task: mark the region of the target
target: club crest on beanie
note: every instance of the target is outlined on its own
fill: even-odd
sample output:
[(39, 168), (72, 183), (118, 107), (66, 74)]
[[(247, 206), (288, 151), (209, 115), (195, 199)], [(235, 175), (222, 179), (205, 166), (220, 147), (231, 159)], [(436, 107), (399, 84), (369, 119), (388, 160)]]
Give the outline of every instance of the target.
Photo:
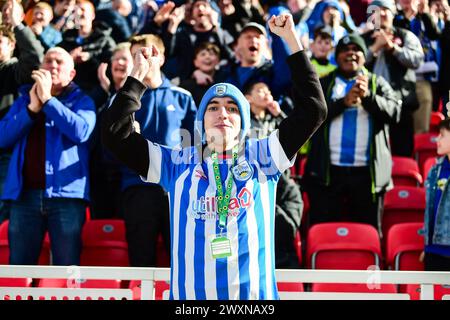
[(241, 91), (235, 86), (231, 84), (227, 83), (219, 83), (210, 87), (204, 95), (201, 101), (197, 111), (195, 123), (195, 129), (196, 133), (201, 137), (202, 143), (206, 143), (206, 138), (203, 121), (205, 112), (208, 104), (213, 98), (218, 97), (229, 97), (233, 99), (236, 103), (238, 107), (240, 113), (241, 119), (241, 129), (239, 137), (240, 140), (244, 138), (247, 134), (250, 127), (250, 107), (249, 103)]

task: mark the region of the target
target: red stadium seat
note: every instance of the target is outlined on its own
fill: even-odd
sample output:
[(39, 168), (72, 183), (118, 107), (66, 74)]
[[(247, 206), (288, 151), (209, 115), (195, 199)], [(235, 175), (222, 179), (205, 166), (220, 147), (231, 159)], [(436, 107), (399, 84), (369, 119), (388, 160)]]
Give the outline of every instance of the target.
[(56, 288), (108, 288), (117, 289), (121, 288), (121, 280), (107, 280), (103, 279), (99, 280), (93, 279), (87, 280), (81, 279), (78, 281), (74, 279), (40, 279), (37, 287)]
[(425, 164), (426, 159), (437, 156), (437, 148), (436, 144), (437, 134), (435, 133), (425, 133), (423, 134), (416, 134), (414, 137), (414, 156), (419, 166), (419, 168), (423, 173), (424, 162)]
[(0, 287), (31, 287), (32, 285), (32, 278), (0, 278)]
[(388, 192), (386, 194), (384, 200), (384, 211), (382, 219), (382, 232), (384, 241), (390, 229), (394, 224), (408, 222), (423, 222), (425, 207), (425, 188), (404, 187), (396, 187)]
[(340, 283), (313, 283), (311, 291), (314, 292), (341, 292), (364, 293), (397, 293), (396, 285), (392, 284), (374, 284)]
[[(0, 226), (0, 264), (6, 265), (9, 264), (9, 251), (8, 230), (9, 220), (5, 220)], [(41, 252), (39, 258), (38, 265), (50, 265), (50, 242), (49, 238), (48, 233), (46, 233), (42, 246)]]
[[(447, 299), (450, 298), (450, 289), (450, 285), (434, 285), (434, 300), (442, 300), (443, 296), (445, 295)], [(405, 287), (404, 293), (406, 293), (410, 295), (410, 299), (413, 300), (420, 300), (421, 287), (417, 284), (407, 284)], [(401, 291), (403, 292), (402, 288)]]
[(424, 183), (421, 175), (416, 161), (411, 158), (403, 157), (392, 157), (393, 162), (392, 175), (394, 186), (410, 186), (417, 187)]
[(433, 157), (427, 159), (424, 164), (423, 169), (423, 170), (422, 174), (425, 182), (426, 178), (427, 180), (428, 174), (433, 165), (435, 165), (437, 161), (437, 158)]
[(295, 282), (297, 283), (291, 282), (277, 282), (277, 285), (278, 291), (289, 292), (304, 292), (304, 287), (303, 283)]
[(424, 248), (424, 236), (422, 235), (423, 223), (418, 222), (416, 223), (402, 223), (393, 225), (388, 232), (386, 244), (386, 249), (387, 265), (393, 270), (423, 271), (424, 269), (423, 263), (419, 261), (420, 255)]
[(381, 249), (379, 236), (377, 230), (372, 226), (367, 224), (347, 222), (335, 222), (317, 224), (311, 227), (308, 233), (307, 240), (307, 263), (309, 268), (316, 269), (335, 269), (364, 270), (373, 265), (380, 266)]
[(83, 228), (82, 237), (83, 245), (80, 264), (86, 266), (129, 266), (128, 255), (128, 247), (125, 236), (125, 228), (123, 220), (91, 220), (86, 222)]
[[(155, 300), (163, 300), (164, 296), (164, 292), (170, 290), (170, 285), (168, 282), (164, 281), (155, 281)], [(132, 280), (129, 285), (129, 287), (133, 292), (133, 300), (141, 300), (141, 281), (137, 280)]]
[(439, 133), (439, 129), (438, 127), (440, 122), (445, 119), (445, 117), (441, 112), (437, 111), (432, 111), (431, 114), (430, 119), (430, 123), (429, 132), (432, 133)]

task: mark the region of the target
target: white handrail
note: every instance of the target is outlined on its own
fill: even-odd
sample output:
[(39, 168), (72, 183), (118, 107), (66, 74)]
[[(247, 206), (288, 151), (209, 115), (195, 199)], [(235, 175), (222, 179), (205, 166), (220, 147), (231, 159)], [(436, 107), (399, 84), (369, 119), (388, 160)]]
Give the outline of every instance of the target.
[[(363, 283), (374, 287), (378, 284), (421, 284), (421, 299), (433, 299), (433, 285), (437, 284), (444, 285), (450, 284), (450, 272), (393, 271), (378, 270), (377, 268), (366, 270), (336, 270), (280, 269), (276, 270), (277, 282), (313, 283)], [(44, 266), (0, 265), (0, 278), (34, 278), (39, 279), (43, 278), (60, 279), (104, 279), (127, 280), (141, 280), (141, 299), (154, 299), (154, 281), (169, 281), (170, 275), (170, 268), (102, 267), (70, 266)], [(9, 288), (1, 288), (3, 293), (7, 292)], [(305, 292), (297, 295), (299, 297), (309, 293)], [(23, 288), (21, 290), (31, 290), (36, 288)], [(288, 294), (283, 297), (293, 297), (293, 294)], [(347, 298), (353, 295), (347, 293)], [(329, 296), (323, 294), (324, 298)], [(368, 295), (360, 295), (365, 297)]]

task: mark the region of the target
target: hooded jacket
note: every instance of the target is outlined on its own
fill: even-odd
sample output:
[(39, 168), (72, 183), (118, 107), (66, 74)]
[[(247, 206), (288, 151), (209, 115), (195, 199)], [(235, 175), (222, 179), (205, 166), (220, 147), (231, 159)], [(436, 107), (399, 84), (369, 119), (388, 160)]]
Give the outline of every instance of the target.
[[(46, 185), (45, 192), (45, 198), (76, 198), (89, 200), (89, 160), (88, 140), (95, 126), (96, 116), (94, 103), (88, 96), (84, 94), (76, 84), (72, 83), (60, 96), (51, 98), (43, 107), (42, 111), (45, 115), (45, 149), (46, 153), (45, 166)], [(23, 177), (22, 172), (27, 138), (34, 122), (28, 111), (30, 84), (20, 87), (21, 96), (15, 101), (10, 110), (0, 122), (0, 148), (12, 147), (13, 150), (5, 183), (2, 198), (6, 200), (17, 200), (23, 190)]]

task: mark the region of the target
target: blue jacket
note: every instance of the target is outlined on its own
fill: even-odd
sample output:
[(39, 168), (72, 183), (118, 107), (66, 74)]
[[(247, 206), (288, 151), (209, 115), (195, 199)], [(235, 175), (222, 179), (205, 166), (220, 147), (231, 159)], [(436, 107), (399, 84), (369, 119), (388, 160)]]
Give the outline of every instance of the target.
[[(437, 211), (436, 219), (434, 228), (433, 241), (433, 245), (441, 245), (450, 246), (450, 193), (449, 178), (444, 187)], [(437, 188), (437, 180), (439, 177), (441, 168), (442, 168), (444, 157), (438, 159), (437, 164), (433, 166), (429, 173), (425, 183), (426, 191), (426, 203), (424, 227), (425, 245), (429, 245), (428, 241), (429, 227), (429, 221), (430, 217), (434, 212), (434, 201)]]
[[(135, 113), (135, 120), (139, 123), (141, 135), (153, 142), (166, 146), (173, 147), (181, 143), (181, 135), (177, 132), (180, 128), (185, 129), (190, 133), (191, 140), (184, 143), (192, 144), (194, 131), (194, 123), (196, 115), (196, 106), (191, 94), (186, 90), (174, 85), (163, 75), (163, 82), (160, 87), (153, 89), (147, 89), (141, 99), (141, 109)], [(123, 166), (122, 173), (122, 190), (134, 185), (145, 185), (138, 175), (127, 168)]]
[[(50, 198), (77, 198), (89, 200), (89, 171), (88, 167), (89, 153), (87, 142), (95, 126), (96, 117), (94, 101), (82, 92), (76, 84), (72, 83), (61, 96), (50, 99), (42, 109), (46, 117), (45, 123), (46, 129), (46, 158), (45, 162), (46, 180), (45, 197)], [(23, 183), (23, 178), (22, 174), (27, 137), (34, 122), (26, 109), (30, 101), (29, 94), (30, 84), (19, 88), (20, 96), (15, 101), (6, 115), (0, 122), (0, 148), (13, 147), (13, 152), (11, 158), (2, 196), (2, 199), (16, 200), (21, 194)]]

